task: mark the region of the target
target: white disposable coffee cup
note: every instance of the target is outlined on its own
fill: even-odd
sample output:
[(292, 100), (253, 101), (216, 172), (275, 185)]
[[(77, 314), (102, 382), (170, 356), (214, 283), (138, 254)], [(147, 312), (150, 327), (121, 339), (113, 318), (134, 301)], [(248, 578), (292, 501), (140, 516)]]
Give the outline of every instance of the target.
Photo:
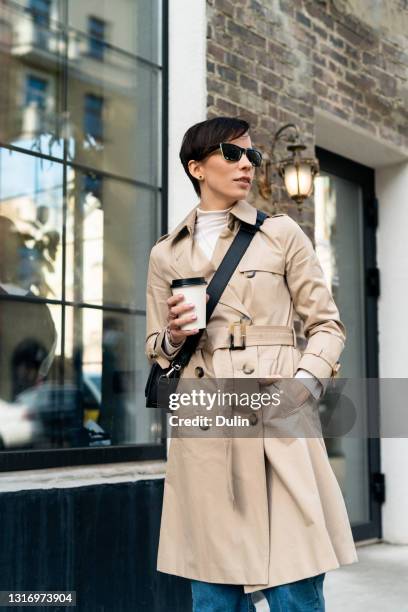
[(181, 326), (180, 329), (187, 330), (196, 329), (194, 328), (203, 329), (206, 327), (206, 291), (207, 283), (204, 277), (192, 277), (194, 278), (175, 279), (172, 281), (171, 288), (172, 294), (184, 294), (184, 301), (179, 303), (193, 303), (195, 308), (185, 312), (181, 316), (191, 315), (195, 314), (197, 318)]

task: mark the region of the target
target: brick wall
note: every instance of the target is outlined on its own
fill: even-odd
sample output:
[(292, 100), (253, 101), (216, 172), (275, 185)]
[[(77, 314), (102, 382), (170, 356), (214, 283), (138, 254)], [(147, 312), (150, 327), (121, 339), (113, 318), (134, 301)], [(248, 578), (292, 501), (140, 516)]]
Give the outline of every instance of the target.
[[(408, 19), (407, 0), (388, 0), (384, 3), (368, 0), (364, 2), (365, 11), (356, 10), (362, 4), (351, 0), (207, 0), (207, 63), (208, 117), (225, 114), (242, 116), (250, 121), (252, 141), (267, 152), (273, 132), (282, 124), (290, 121), (299, 124), (309, 154), (314, 152), (314, 108), (323, 109), (396, 145), (408, 146), (408, 28), (403, 27)], [(290, 213), (310, 233), (313, 226), (313, 204), (310, 200), (305, 204), (303, 216), (299, 218), (296, 205), (289, 200), (282, 189), (274, 188), (274, 205), (269, 205), (254, 191), (251, 197), (255, 204), (267, 210), (279, 209)]]

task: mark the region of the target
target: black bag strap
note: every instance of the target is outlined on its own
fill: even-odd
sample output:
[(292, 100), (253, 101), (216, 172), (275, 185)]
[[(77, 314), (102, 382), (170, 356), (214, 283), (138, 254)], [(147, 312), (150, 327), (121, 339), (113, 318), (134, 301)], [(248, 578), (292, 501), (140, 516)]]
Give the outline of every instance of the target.
[[(206, 306), (206, 322), (208, 322), (219, 300), (227, 285), (239, 262), (242, 258), (254, 236), (268, 216), (264, 211), (257, 210), (257, 217), (254, 225), (241, 221), (239, 230), (208, 286), (206, 291), (210, 296)], [(179, 371), (187, 365), (199, 342), (204, 329), (201, 329), (198, 333), (187, 337), (177, 356), (173, 359), (171, 371), (175, 370)]]

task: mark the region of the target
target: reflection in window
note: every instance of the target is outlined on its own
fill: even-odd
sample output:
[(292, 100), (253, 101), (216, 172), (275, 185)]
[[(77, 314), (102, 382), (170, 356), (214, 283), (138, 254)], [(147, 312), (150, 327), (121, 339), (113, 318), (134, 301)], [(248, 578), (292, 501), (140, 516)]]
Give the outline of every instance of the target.
[[(22, 2), (0, 2), (0, 32), (5, 57), (4, 86), (1, 91), (1, 141), (12, 147), (0, 149), (0, 448), (66, 448), (115, 444), (162, 445), (160, 411), (144, 410), (144, 385), (150, 368), (144, 355), (146, 278), (149, 251), (159, 233), (161, 146), (161, 1), (133, 2), (118, 0), (114, 3), (71, 0), (26, 0)], [(27, 153), (15, 152), (15, 146)]]
[(61, 294), (61, 279), (62, 257), (61, 245), (62, 225), (62, 167), (55, 163), (45, 165), (40, 159), (0, 149), (0, 283), (7, 283), (7, 292), (18, 295), (29, 291), (34, 295), (47, 298), (59, 298)]
[[(45, 304), (37, 304), (29, 301), (25, 302), (15, 302), (11, 300), (2, 300), (0, 304), (1, 312), (1, 338), (2, 342), (0, 362), (1, 366), (0, 391), (0, 398), (9, 402), (16, 402), (20, 394), (41, 383), (48, 374), (54, 358), (57, 344), (57, 331), (49, 307)], [(6, 285), (0, 282), (0, 295), (4, 298), (8, 294)]]
[[(67, 263), (68, 270), (67, 295), (72, 297), (76, 302), (84, 302), (90, 304), (103, 304), (103, 270), (104, 248), (104, 214), (102, 205), (103, 193), (103, 180), (100, 175), (92, 174), (83, 175), (71, 169), (69, 174), (68, 195), (67, 242)], [(72, 277), (69, 273), (72, 268)]]
[(84, 179), (84, 189), (86, 193), (91, 195), (96, 198), (100, 201), (102, 197), (102, 188), (103, 182), (102, 184), (103, 179), (100, 175), (92, 174), (87, 174)]
[[(29, 299), (22, 301), (13, 301), (6, 285), (0, 282), (0, 334), (1, 340), (0, 363), (0, 447), (9, 450), (20, 448), (40, 448), (51, 444), (50, 437), (45, 443), (46, 431), (49, 435), (52, 427), (57, 427), (59, 409), (55, 404), (52, 410), (52, 402), (45, 403), (39, 399), (41, 394), (50, 385), (54, 386), (55, 372), (54, 366), (57, 362), (60, 345), (58, 341), (60, 337), (57, 329), (60, 318), (59, 308), (45, 304), (35, 303)], [(60, 439), (63, 428), (58, 435)], [(29, 291), (24, 296), (29, 297)]]
[[(147, 183), (155, 188), (160, 186), (161, 153), (160, 149), (162, 69), (158, 61), (159, 45), (158, 31), (161, 27), (160, 2), (156, 0), (144, 2), (115, 1), (115, 12), (109, 9), (112, 3), (63, 0), (44, 4), (24, 2), (0, 3), (0, 17), (11, 29), (4, 42), (4, 71), (0, 101), (2, 110), (1, 125), (1, 140), (27, 150), (63, 159), (65, 149), (70, 162), (130, 179)], [(64, 17), (69, 18), (69, 28), (64, 32)], [(102, 65), (98, 67), (91, 57), (96, 57)], [(152, 64), (142, 61), (140, 57), (152, 60)], [(37, 78), (28, 82), (27, 75)]]
[(84, 111), (84, 131), (86, 135), (90, 136), (96, 140), (101, 141), (103, 138), (103, 105), (104, 101), (102, 97), (92, 94), (85, 94)]
[(65, 328), (66, 335), (64, 368), (66, 381), (75, 381), (76, 386), (81, 390), (80, 408), (84, 425), (100, 427), (111, 444), (154, 443), (159, 442), (161, 434), (160, 411), (151, 410), (137, 410), (134, 405), (143, 400), (143, 385), (141, 381), (145, 360), (135, 339), (145, 326), (144, 317), (106, 310), (67, 307), (66, 311)]
[(157, 218), (151, 214), (155, 207), (155, 194), (150, 190), (135, 187), (129, 183), (111, 179), (97, 174), (86, 173), (70, 168), (68, 174), (66, 232), (66, 298), (75, 302), (109, 307), (136, 308), (143, 311), (145, 307), (146, 282), (148, 259), (145, 255), (157, 234)]
[(105, 45), (105, 29), (106, 25), (104, 21), (95, 17), (91, 16), (88, 19), (89, 49), (89, 55), (96, 59), (103, 60)]
[[(21, 3), (0, 2), (0, 21), (6, 22), (10, 31), (3, 43), (2, 72), (2, 86), (0, 94), (1, 120), (1, 140), (24, 149), (61, 158), (63, 153), (61, 110), (62, 98), (59, 94), (61, 90), (62, 69), (61, 56), (63, 52), (62, 33), (56, 26), (60, 4), (30, 2)], [(56, 23), (49, 27), (50, 9)]]
[(45, 138), (44, 133), (49, 131), (51, 124), (50, 119), (54, 100), (50, 94), (49, 89), (50, 84), (48, 80), (37, 75), (31, 74), (27, 74), (25, 82), (25, 96), (23, 97), (24, 103), (22, 115), (22, 129), (21, 134), (22, 138), (28, 139), (35, 138), (35, 145), (33, 142), (33, 148), (41, 149), (42, 144)]
[(50, 10), (51, 0), (29, 0), (29, 10), (33, 17), (33, 21), (38, 25), (48, 27), (50, 19)]
[(47, 95), (48, 83), (45, 79), (39, 77), (31, 74), (26, 76), (26, 93), (25, 100), (27, 106), (33, 106), (42, 110), (45, 110), (46, 106), (46, 99)]
[(337, 265), (337, 255), (333, 239), (336, 232), (336, 193), (328, 176), (318, 176), (315, 180), (315, 238), (316, 252), (324, 272), (327, 283), (333, 294), (337, 294), (336, 288), (339, 283)]

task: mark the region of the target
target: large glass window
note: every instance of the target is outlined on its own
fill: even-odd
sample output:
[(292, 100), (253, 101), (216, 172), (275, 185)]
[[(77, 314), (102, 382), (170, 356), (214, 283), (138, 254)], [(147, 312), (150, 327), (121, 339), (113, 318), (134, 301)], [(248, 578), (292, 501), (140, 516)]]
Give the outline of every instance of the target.
[[(47, 465), (158, 457), (164, 456), (161, 412), (144, 408), (144, 387), (149, 368), (144, 352), (145, 328), (145, 293), (148, 258), (152, 244), (162, 231), (162, 118), (163, 74), (161, 37), (163, 33), (162, 0), (118, 0), (114, 3), (97, 0), (45, 0), (13, 2), (5, 0), (0, 6), (2, 82), (0, 97), (0, 447), (9, 467), (32, 467), (41, 455)], [(53, 449), (69, 449), (64, 460)], [(42, 450), (41, 454), (25, 452), (29, 449)]]

